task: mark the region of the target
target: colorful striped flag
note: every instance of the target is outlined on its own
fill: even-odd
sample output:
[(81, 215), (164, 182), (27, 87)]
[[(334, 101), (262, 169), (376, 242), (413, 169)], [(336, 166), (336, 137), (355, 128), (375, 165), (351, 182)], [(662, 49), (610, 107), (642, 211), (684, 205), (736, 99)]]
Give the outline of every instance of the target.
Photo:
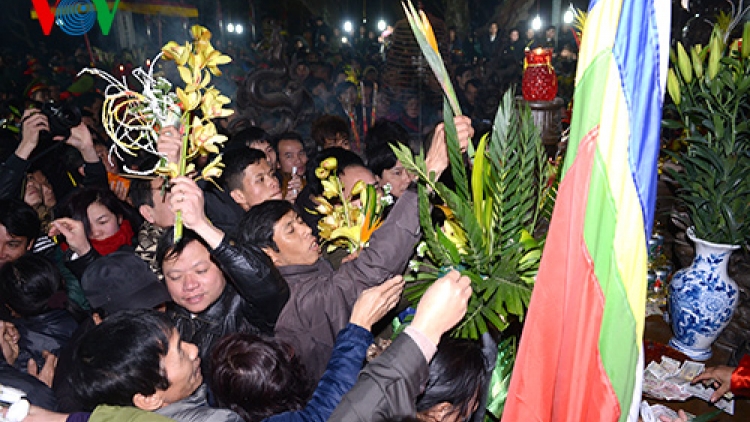
[(659, 133), (669, 45), (670, 2), (665, 0), (591, 0), (584, 29), (577, 73), (571, 132), (564, 170), (542, 260), (520, 344), (503, 417), (504, 422), (527, 421), (626, 421), (635, 401), (640, 401), (641, 354), (647, 282), (647, 240), (650, 236), (655, 203)]

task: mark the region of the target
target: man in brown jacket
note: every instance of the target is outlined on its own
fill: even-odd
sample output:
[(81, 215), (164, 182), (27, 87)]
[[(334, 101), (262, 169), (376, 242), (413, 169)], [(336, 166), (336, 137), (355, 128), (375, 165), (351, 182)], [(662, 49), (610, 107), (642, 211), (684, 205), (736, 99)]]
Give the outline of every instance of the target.
[[(239, 224), (240, 242), (260, 248), (269, 256), (289, 285), (291, 294), (277, 321), (275, 332), (276, 336), (290, 343), (307, 368), (311, 377), (317, 382), (324, 371), (334, 345), (336, 334), (346, 326), (353, 305), (360, 293), (367, 288), (378, 285), (393, 276), (403, 272), (416, 244), (421, 237), (416, 189), (412, 187), (400, 197), (382, 226), (373, 235), (368, 245), (355, 260), (344, 263), (337, 271), (321, 257), (319, 245), (311, 230), (288, 202), (278, 200), (265, 202), (250, 209)], [(426, 159), (427, 169), (438, 178), (448, 165), (446, 146), (441, 124), (437, 130)], [(467, 142), (474, 132), (467, 117), (457, 117), (456, 121), (460, 142)]]

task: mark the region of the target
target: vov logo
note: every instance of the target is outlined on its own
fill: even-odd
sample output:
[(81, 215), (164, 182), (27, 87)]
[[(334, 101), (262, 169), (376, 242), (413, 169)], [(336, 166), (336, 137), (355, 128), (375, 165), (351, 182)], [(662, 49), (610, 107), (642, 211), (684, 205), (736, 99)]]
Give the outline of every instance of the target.
[(86, 34), (93, 26), (97, 20), (104, 36), (109, 34), (120, 0), (115, 0), (111, 11), (106, 0), (57, 0), (53, 7), (49, 5), (48, 0), (31, 0), (43, 32), (46, 36), (50, 34), (54, 23), (64, 32), (69, 35), (78, 36)]

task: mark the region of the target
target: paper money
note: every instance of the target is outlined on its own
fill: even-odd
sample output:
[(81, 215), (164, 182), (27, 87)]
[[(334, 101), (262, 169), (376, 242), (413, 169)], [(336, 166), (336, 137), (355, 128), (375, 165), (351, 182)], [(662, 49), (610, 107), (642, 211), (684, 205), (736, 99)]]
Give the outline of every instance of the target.
[(698, 375), (704, 371), (705, 365), (700, 363), (689, 361), (685, 361), (679, 371), (677, 377), (686, 381), (691, 381)]

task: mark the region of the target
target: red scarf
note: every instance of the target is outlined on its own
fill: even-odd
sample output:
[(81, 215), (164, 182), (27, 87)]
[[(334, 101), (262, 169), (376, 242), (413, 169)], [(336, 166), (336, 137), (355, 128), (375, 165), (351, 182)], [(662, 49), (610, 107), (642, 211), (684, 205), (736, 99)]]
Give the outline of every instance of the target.
[[(102, 257), (116, 251), (123, 245), (132, 245), (134, 233), (131, 224), (127, 219), (123, 218), (123, 220), (118, 231), (113, 235), (107, 238), (101, 240), (89, 239), (90, 244)], [(69, 247), (66, 242), (60, 245), (65, 252)]]

